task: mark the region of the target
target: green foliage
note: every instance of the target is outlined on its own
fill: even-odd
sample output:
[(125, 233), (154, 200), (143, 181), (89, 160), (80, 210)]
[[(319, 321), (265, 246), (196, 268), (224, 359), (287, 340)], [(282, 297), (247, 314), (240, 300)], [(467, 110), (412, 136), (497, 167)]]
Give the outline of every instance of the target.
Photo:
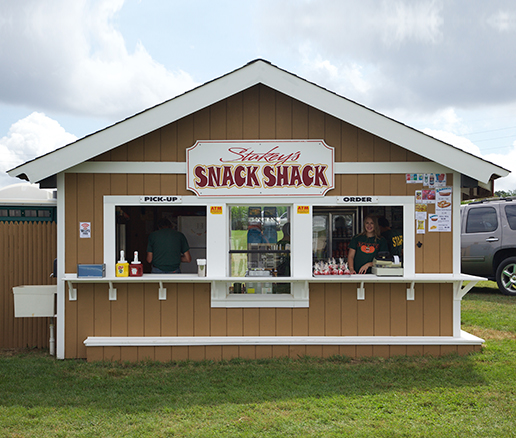
[(500, 197), (507, 197), (516, 196), (516, 190), (509, 190), (505, 191), (501, 190), (499, 191), (495, 191), (495, 196)]
[(113, 363), (107, 362), (92, 363), (76, 360), (57, 361), (41, 352), (29, 351), (20, 354), (0, 356), (0, 437), (32, 436), (37, 437), (240, 437), (508, 437), (516, 437), (516, 393), (514, 382), (516, 358), (515, 299), (486, 288), (475, 288), (464, 299), (462, 305), (465, 328), (484, 333), (487, 342), (483, 352), (463, 357), (454, 354), (439, 358), (427, 356), (356, 359), (340, 356), (324, 359), (311, 357), (251, 360), (238, 358), (225, 361)]

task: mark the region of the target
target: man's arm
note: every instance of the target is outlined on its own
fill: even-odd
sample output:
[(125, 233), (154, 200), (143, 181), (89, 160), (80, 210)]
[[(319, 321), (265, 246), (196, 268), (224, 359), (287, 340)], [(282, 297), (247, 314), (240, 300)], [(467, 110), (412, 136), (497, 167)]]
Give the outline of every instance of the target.
[[(182, 254), (181, 257), (181, 262), (187, 263), (191, 262), (191, 255), (189, 250)], [(152, 253), (151, 254), (152, 256)]]
[(147, 257), (146, 259), (149, 264), (152, 263), (153, 257), (153, 253), (151, 252), (147, 252)]

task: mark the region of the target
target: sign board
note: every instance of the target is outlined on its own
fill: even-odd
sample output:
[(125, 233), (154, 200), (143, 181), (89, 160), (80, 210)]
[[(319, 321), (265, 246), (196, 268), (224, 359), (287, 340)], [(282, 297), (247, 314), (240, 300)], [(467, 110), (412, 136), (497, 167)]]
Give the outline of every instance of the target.
[(174, 195), (167, 196), (163, 196), (159, 195), (151, 196), (147, 195), (145, 196), (141, 196), (140, 199), (140, 203), (159, 204), (166, 204), (181, 203), (182, 201), (182, 197), (180, 196), (172, 196)]
[(334, 149), (320, 140), (251, 140), (247, 141), (199, 141), (187, 151), (187, 188), (200, 196), (246, 196), (323, 196), (334, 187)]

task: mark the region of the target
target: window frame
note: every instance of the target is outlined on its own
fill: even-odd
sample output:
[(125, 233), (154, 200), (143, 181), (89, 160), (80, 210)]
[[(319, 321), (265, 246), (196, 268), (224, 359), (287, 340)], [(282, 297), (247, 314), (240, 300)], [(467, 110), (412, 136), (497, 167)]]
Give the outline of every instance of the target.
[[(250, 307), (289, 308), (309, 306), (309, 283), (324, 282), (325, 278), (314, 278), (312, 274), (313, 270), (312, 255), (312, 239), (305, 236), (311, 236), (313, 224), (313, 206), (336, 207), (343, 207), (342, 197), (329, 196), (322, 198), (253, 197), (250, 201), (243, 202), (243, 198), (199, 198), (195, 196), (178, 196), (181, 200), (180, 205), (188, 205), (205, 206), (207, 211), (206, 222), (207, 240), (207, 276), (204, 280), (199, 276), (199, 282), (211, 282), (211, 307)], [(230, 217), (229, 206), (234, 205), (283, 205), (291, 207), (291, 247), (296, 249), (291, 254), (291, 277), (285, 277), (292, 285), (291, 294), (268, 294), (264, 295), (248, 294), (229, 294), (229, 285), (235, 281), (241, 281), (241, 277), (229, 278), (229, 239)], [(139, 196), (106, 196), (103, 201), (104, 209), (103, 238), (104, 260), (106, 264), (106, 277), (115, 278), (116, 242), (116, 206), (141, 205)], [(415, 201), (414, 196), (378, 196), (376, 205), (403, 206), (404, 260), (404, 277), (413, 278), (415, 271)], [(344, 278), (340, 281), (360, 283), (358, 278)], [(358, 202), (346, 205), (361, 206), (370, 204)], [(154, 205), (164, 205), (158, 202)]]

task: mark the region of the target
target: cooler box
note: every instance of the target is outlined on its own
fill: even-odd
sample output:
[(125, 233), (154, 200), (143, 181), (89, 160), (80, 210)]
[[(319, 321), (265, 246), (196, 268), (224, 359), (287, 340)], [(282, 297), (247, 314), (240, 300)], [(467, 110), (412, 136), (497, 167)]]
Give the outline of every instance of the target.
[(100, 278), (105, 277), (105, 264), (77, 264), (77, 277), (91, 277)]
[(15, 317), (52, 317), (55, 315), (54, 306), (54, 298), (57, 293), (57, 285), (25, 285), (23, 286), (13, 287)]

